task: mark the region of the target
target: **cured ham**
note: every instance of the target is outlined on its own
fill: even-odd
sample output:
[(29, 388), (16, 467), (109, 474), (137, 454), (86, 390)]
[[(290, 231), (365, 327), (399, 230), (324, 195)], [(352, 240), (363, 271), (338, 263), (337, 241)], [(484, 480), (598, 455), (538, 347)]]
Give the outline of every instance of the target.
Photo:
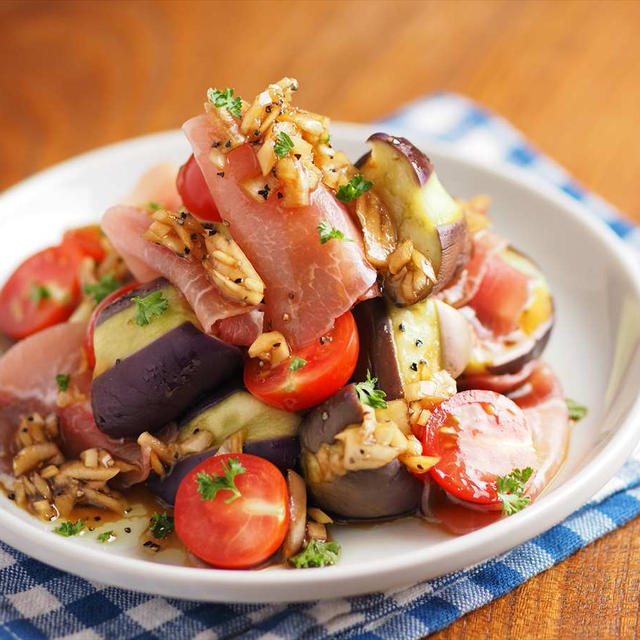
[[(289, 209), (281, 205), (277, 194), (269, 191), (265, 202), (258, 202), (240, 185), (261, 175), (256, 155), (251, 147), (245, 144), (227, 154), (224, 171), (214, 164), (209, 155), (213, 143), (222, 135), (215, 120), (203, 115), (188, 121), (183, 127), (222, 218), (229, 222), (232, 236), (247, 256), (265, 283), (265, 329), (279, 331), (294, 345), (306, 344), (316, 339), (332, 327), (335, 319), (351, 308), (355, 302), (367, 293), (376, 282), (376, 271), (365, 261), (361, 235), (345, 209), (323, 185), (318, 186), (312, 194), (310, 206)], [(317, 228), (322, 221), (344, 234), (345, 242), (335, 239), (321, 244)]]
[[(28, 413), (38, 412), (42, 414), (56, 413), (60, 419), (60, 430), (63, 452), (70, 457), (76, 457), (87, 448), (100, 447), (137, 467), (123, 478), (126, 485), (143, 480), (148, 473), (148, 462), (136, 442), (111, 439), (98, 430), (93, 419), (88, 398), (90, 391), (90, 373), (86, 371), (81, 373), (83, 356), (82, 349), (86, 328), (83, 323), (63, 323), (42, 331), (14, 345), (0, 360), (0, 442), (3, 446), (2, 467), (6, 469), (10, 466), (10, 442), (14, 436), (19, 416)], [(56, 375), (66, 372), (71, 374), (70, 387), (76, 387), (79, 393), (79, 400), (62, 408), (57, 403), (59, 390), (56, 381)]]
[(133, 190), (123, 203), (134, 206), (144, 206), (150, 202), (154, 202), (169, 210), (176, 210), (183, 204), (176, 187), (176, 178), (179, 168), (169, 163), (162, 163), (153, 166), (144, 173), (137, 182)]
[[(147, 240), (143, 236), (149, 225), (149, 216), (143, 211), (135, 207), (121, 205), (110, 208), (102, 217), (102, 228), (117, 251), (123, 255), (135, 278), (142, 281), (146, 281), (147, 270), (152, 270), (156, 277), (162, 275), (174, 284), (183, 294), (193, 309), (200, 323), (206, 332), (216, 333), (218, 321), (247, 313), (252, 308), (226, 297), (209, 280), (201, 264), (178, 256), (167, 248)], [(145, 265), (142, 273), (138, 269), (139, 264)]]

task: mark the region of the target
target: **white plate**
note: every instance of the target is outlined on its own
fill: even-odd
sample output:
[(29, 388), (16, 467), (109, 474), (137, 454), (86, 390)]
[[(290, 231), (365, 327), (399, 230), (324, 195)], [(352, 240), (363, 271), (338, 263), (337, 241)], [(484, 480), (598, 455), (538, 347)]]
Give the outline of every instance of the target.
[[(405, 585), (449, 572), (494, 556), (548, 529), (585, 502), (617, 471), (640, 439), (640, 279), (633, 261), (615, 235), (566, 196), (511, 168), (482, 166), (459, 157), (444, 148), (425, 144), (446, 187), (458, 196), (488, 193), (494, 198), (491, 213), (497, 228), (542, 266), (550, 281), (557, 306), (557, 321), (546, 356), (562, 379), (567, 395), (588, 404), (589, 417), (574, 427), (568, 459), (553, 485), (534, 505), (511, 517), (464, 536), (452, 537), (438, 528), (411, 518), (361, 529), (334, 527), (332, 532), (344, 548), (340, 565), (320, 570), (287, 570), (279, 567), (260, 571), (227, 571), (162, 564), (136, 544), (136, 530), (144, 527), (143, 517), (134, 521), (134, 533), (120, 536), (116, 543), (104, 547), (87, 536), (67, 540), (48, 532), (48, 527), (0, 496), (0, 537), (11, 545), (48, 564), (97, 581), (168, 596), (215, 601), (291, 601), (351, 595)], [(175, 131), (128, 141), (77, 157), (27, 180), (0, 196), (0, 237), (4, 238), (0, 263), (0, 282), (16, 264), (34, 250), (58, 241), (63, 228), (98, 219), (102, 211), (129, 191), (141, 171), (157, 161), (182, 161), (189, 151), (181, 133)], [(365, 147), (362, 142), (374, 128), (360, 125), (336, 125), (332, 139), (355, 159)]]

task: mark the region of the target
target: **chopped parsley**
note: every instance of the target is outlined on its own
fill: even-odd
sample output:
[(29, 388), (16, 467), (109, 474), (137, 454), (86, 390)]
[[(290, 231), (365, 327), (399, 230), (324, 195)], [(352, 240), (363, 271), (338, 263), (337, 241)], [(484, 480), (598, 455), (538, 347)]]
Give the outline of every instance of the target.
[(237, 458), (230, 458), (221, 462), (224, 475), (215, 474), (209, 474), (205, 472), (199, 472), (196, 477), (198, 486), (198, 490), (203, 500), (211, 500), (215, 498), (219, 491), (229, 491), (232, 495), (225, 500), (225, 504), (229, 504), (241, 496), (241, 494), (235, 483), (235, 476), (245, 473), (247, 471)]
[(373, 408), (387, 408), (387, 403), (385, 399), (386, 395), (384, 391), (374, 388), (377, 383), (377, 378), (371, 377), (370, 371), (367, 370), (366, 380), (355, 385), (356, 392), (361, 403), (365, 404)]
[(295, 568), (301, 568), (322, 567), (336, 564), (340, 554), (340, 546), (337, 542), (331, 541), (325, 542), (312, 539), (306, 547), (299, 553), (290, 558), (289, 561)]
[(304, 367), (307, 363), (307, 361), (301, 357), (295, 356), (292, 360), (288, 367), (290, 371), (294, 372)]
[(224, 108), (232, 115), (237, 118), (241, 117), (242, 102), (240, 97), (234, 97), (234, 90), (231, 88), (226, 88), (222, 90), (214, 89), (210, 88), (207, 92), (207, 98), (216, 108)]
[(136, 303), (137, 309), (135, 316), (136, 323), (140, 326), (148, 325), (150, 321), (164, 313), (167, 309), (169, 305), (168, 301), (164, 296), (162, 290), (157, 290), (144, 297), (133, 297), (132, 301)]
[(79, 519), (74, 523), (70, 521), (65, 521), (60, 524), (57, 528), (53, 529), (54, 533), (66, 537), (71, 537), (79, 534), (84, 528), (84, 523)]
[(158, 539), (163, 539), (170, 535), (174, 530), (174, 518), (165, 513), (161, 514), (154, 512), (152, 515), (150, 526), (150, 530), (153, 536)]
[(505, 476), (500, 476), (496, 478), (496, 482), (498, 498), (502, 503), (502, 513), (505, 515), (511, 515), (521, 510), (528, 505), (530, 501), (530, 497), (524, 495), (525, 486), (534, 471), (530, 466), (523, 469), (515, 469), (509, 474)]
[(153, 211), (157, 211), (163, 209), (163, 206), (157, 202), (153, 201), (148, 201), (147, 206), (148, 208)]
[(58, 389), (62, 392), (66, 392), (68, 390), (70, 379), (70, 374), (57, 374), (55, 378)]
[(87, 295), (92, 295), (96, 303), (100, 303), (109, 295), (121, 287), (121, 282), (114, 277), (113, 273), (104, 274), (97, 283), (91, 284), (85, 284), (82, 291)]
[(344, 203), (350, 202), (372, 188), (373, 183), (369, 181), (365, 181), (362, 175), (356, 175), (345, 185), (340, 186), (336, 194), (338, 200)]
[(328, 222), (324, 221), (320, 221), (317, 226), (317, 229), (319, 236), (321, 244), (324, 244), (329, 241), (333, 239), (349, 241), (353, 241), (350, 239), (345, 237), (343, 232), (335, 228), (330, 226)]
[(97, 536), (97, 540), (102, 543), (105, 543), (109, 541), (112, 536), (115, 538), (115, 536), (113, 536), (113, 532), (114, 531), (110, 530), (102, 533)]
[(51, 294), (50, 290), (46, 286), (33, 283), (29, 295), (30, 299), (33, 303), (37, 305), (41, 300), (50, 298)]
[(567, 397), (565, 400), (568, 410), (569, 418), (574, 421), (578, 421), (587, 416), (588, 410), (586, 406), (582, 405), (575, 401)]
[(288, 155), (294, 148), (294, 144), (292, 140), (288, 134), (284, 132), (280, 132), (276, 137), (276, 141), (274, 145), (274, 150), (277, 156), (281, 159)]

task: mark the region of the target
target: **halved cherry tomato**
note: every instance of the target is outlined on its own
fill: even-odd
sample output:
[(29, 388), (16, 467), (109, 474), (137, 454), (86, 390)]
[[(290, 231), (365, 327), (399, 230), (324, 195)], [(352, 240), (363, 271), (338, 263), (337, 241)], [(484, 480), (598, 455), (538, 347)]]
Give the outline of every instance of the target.
[(294, 351), (290, 359), (274, 367), (260, 366), (259, 359), (251, 359), (246, 362), (244, 373), (244, 383), (248, 390), (255, 396), (267, 404), (290, 411), (298, 411), (317, 405), (332, 395), (348, 381), (354, 371), (358, 355), (359, 341), (356, 325), (351, 313), (347, 312), (337, 319), (333, 329), (319, 339)]
[(71, 229), (64, 233), (62, 243), (62, 248), (72, 247), (82, 254), (92, 258), (97, 262), (101, 262), (105, 256), (105, 251), (101, 242), (102, 234), (99, 225), (88, 225), (88, 226)]
[(500, 508), (495, 480), (499, 476), (507, 475), (515, 469), (536, 468), (537, 460), (532, 438), (532, 433), (522, 410), (510, 399), (493, 391), (481, 390), (469, 390), (458, 393), (440, 404), (433, 412), (424, 430), (423, 443), (424, 455), (440, 457), (439, 461), (430, 471), (432, 478), (444, 489), (457, 498), (475, 503), (490, 505), (494, 508)]
[(99, 315), (107, 306), (120, 297), (139, 285), (137, 281), (123, 286), (106, 297), (99, 303), (93, 311), (89, 320), (85, 336), (84, 345), (88, 366), (92, 371), (95, 366), (95, 354), (93, 341), (96, 323)]
[(74, 250), (59, 246), (47, 248), (33, 255), (23, 262), (11, 275), (0, 292), (0, 330), (12, 338), (21, 339), (48, 327), (68, 319), (78, 303), (80, 295), (78, 279), (78, 268), (83, 255)]
[[(210, 457), (187, 474), (180, 484), (176, 496), (174, 513), (176, 532), (181, 540), (189, 550), (204, 561), (221, 568), (238, 569), (255, 566), (267, 560), (281, 545), (287, 532), (289, 523), (288, 494), (285, 480), (279, 470), (265, 459), (246, 454), (223, 454)], [(208, 474), (213, 480), (215, 474), (225, 478), (225, 469), (231, 469), (232, 459), (245, 470), (233, 476), (232, 481), (238, 492), (220, 489), (213, 499), (205, 499), (198, 490), (198, 473)]]
[(176, 185), (184, 205), (191, 213), (202, 219), (210, 221), (221, 221), (221, 218), (212, 198), (211, 194), (201, 170), (196, 161), (192, 153), (185, 164), (181, 166), (176, 181)]

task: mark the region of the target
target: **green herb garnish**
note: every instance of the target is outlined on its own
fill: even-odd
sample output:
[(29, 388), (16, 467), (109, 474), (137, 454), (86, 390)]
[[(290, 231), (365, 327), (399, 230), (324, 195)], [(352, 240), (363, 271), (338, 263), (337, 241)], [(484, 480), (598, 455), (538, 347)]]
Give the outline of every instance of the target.
[(304, 367), (307, 363), (307, 361), (301, 357), (295, 356), (292, 360), (288, 367), (290, 371), (294, 372)]
[(355, 388), (360, 402), (374, 408), (387, 408), (387, 403), (385, 399), (386, 395), (384, 391), (374, 388), (377, 383), (377, 378), (371, 377), (369, 369), (367, 372), (366, 381), (355, 384)]
[(144, 297), (133, 297), (132, 301), (136, 303), (137, 307), (135, 318), (136, 323), (140, 326), (148, 325), (153, 318), (160, 316), (166, 311), (169, 305), (168, 301), (164, 296), (162, 290), (157, 290)]
[(102, 543), (105, 543), (109, 541), (109, 539), (113, 536), (113, 532), (114, 531), (110, 530), (102, 533), (97, 536), (97, 540)]
[(69, 521), (65, 521), (60, 524), (57, 528), (53, 529), (54, 533), (66, 537), (71, 537), (79, 534), (84, 528), (84, 523), (79, 519), (74, 523)]
[(276, 141), (274, 145), (274, 150), (277, 156), (281, 159), (288, 155), (294, 148), (294, 144), (292, 140), (288, 134), (284, 132), (280, 132), (276, 137)]
[[(329, 241), (333, 239), (341, 240), (345, 240), (345, 237), (343, 232), (335, 228), (330, 226), (328, 222), (324, 221), (318, 222), (317, 229), (321, 244), (324, 244)], [(353, 241), (349, 239), (346, 239), (348, 241)]]
[(231, 88), (226, 88), (222, 90), (209, 88), (207, 92), (207, 98), (216, 108), (224, 108), (236, 118), (240, 118), (241, 116), (242, 102), (240, 97), (234, 97), (234, 90)]
[(509, 475), (496, 477), (496, 482), (498, 498), (502, 503), (502, 513), (505, 515), (511, 515), (521, 510), (530, 503), (530, 497), (524, 495), (524, 487), (534, 471), (531, 467), (527, 467), (521, 470), (516, 468)]
[(150, 530), (153, 536), (158, 539), (163, 539), (170, 535), (174, 530), (174, 518), (165, 513), (161, 514), (154, 512), (151, 519)]
[(227, 505), (242, 496), (235, 483), (235, 476), (245, 473), (247, 471), (237, 458), (228, 458), (225, 465), (225, 459), (221, 463), (224, 475), (215, 474), (209, 474), (205, 472), (199, 472), (196, 477), (198, 486), (198, 490), (203, 500), (210, 500), (214, 499), (219, 491), (228, 491), (233, 494), (224, 501)]
[(289, 561), (295, 568), (301, 568), (322, 567), (336, 564), (340, 554), (340, 546), (337, 542), (331, 541), (325, 542), (312, 539), (306, 547), (299, 553), (290, 558)]
[(55, 378), (58, 389), (62, 392), (66, 392), (68, 390), (70, 379), (70, 374), (57, 374)]
[(29, 295), (30, 299), (33, 303), (37, 305), (41, 300), (50, 298), (51, 294), (50, 290), (45, 286), (33, 283)]
[(582, 419), (587, 415), (588, 411), (587, 407), (578, 403), (570, 398), (566, 398), (565, 400), (568, 410), (569, 418), (574, 421), (578, 421)]
[(155, 211), (160, 210), (164, 208), (162, 205), (157, 202), (153, 201), (149, 201), (146, 206), (153, 211)]
[(340, 201), (344, 203), (350, 202), (372, 188), (373, 183), (369, 181), (365, 181), (362, 175), (356, 175), (345, 185), (340, 186), (336, 194), (336, 198)]
[(100, 303), (109, 295), (121, 287), (121, 282), (114, 277), (113, 273), (109, 273), (102, 276), (98, 282), (93, 284), (85, 284), (82, 291), (87, 295), (92, 295), (96, 303)]

